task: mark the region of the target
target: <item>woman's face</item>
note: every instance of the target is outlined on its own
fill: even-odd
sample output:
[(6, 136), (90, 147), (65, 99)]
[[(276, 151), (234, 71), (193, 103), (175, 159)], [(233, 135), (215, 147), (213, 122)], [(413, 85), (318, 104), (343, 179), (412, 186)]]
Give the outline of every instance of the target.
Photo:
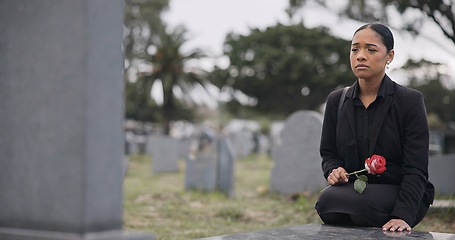
[(386, 48), (378, 34), (374, 30), (367, 28), (359, 31), (353, 36), (352, 42), (350, 56), (351, 69), (356, 76), (361, 79), (373, 79), (378, 78), (382, 79), (384, 74), (387, 61), (392, 61), (394, 54), (393, 48), (388, 54)]

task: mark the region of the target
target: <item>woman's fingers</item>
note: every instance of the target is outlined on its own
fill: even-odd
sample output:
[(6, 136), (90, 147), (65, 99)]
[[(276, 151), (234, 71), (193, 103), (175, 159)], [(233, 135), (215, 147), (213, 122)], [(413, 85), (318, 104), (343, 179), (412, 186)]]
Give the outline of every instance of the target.
[(347, 172), (341, 167), (339, 167), (339, 168), (332, 170), (331, 174), (327, 177), (328, 184), (333, 185), (341, 183), (345, 183), (348, 182)]
[(383, 230), (386, 231), (393, 231), (391, 232), (398, 231), (400, 232), (405, 231), (411, 231), (411, 227), (405, 221), (401, 219), (392, 219), (389, 221), (383, 226)]

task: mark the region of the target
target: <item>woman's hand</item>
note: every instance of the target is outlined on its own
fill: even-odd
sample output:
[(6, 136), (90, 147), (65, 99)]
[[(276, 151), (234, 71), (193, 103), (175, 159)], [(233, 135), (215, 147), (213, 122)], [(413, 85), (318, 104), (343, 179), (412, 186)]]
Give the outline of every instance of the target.
[(383, 230), (386, 231), (393, 231), (391, 232), (398, 231), (400, 232), (405, 231), (411, 231), (411, 227), (409, 226), (407, 222), (401, 219), (391, 219), (383, 226)]
[(337, 168), (332, 170), (332, 171), (329, 176), (328, 175), (327, 181), (329, 185), (333, 185), (342, 184), (348, 182), (348, 174), (344, 168), (343, 167), (339, 167)]

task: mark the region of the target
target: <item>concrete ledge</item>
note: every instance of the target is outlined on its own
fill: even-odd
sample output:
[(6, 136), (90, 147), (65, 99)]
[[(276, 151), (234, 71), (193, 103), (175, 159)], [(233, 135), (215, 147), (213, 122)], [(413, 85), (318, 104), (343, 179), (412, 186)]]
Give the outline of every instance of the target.
[(253, 240), (289, 240), (312, 239), (363, 239), (361, 240), (370, 239), (388, 239), (397, 237), (405, 239), (439, 239), (444, 240), (455, 239), (455, 234), (431, 232), (412, 232), (408, 233), (402, 232), (384, 232), (379, 228), (354, 227), (313, 224), (306, 224), (306, 225), (266, 230), (261, 231), (218, 236), (205, 238), (201, 238), (201, 240), (246, 240), (244, 239)]
[(84, 234), (70, 233), (60, 232), (46, 231), (26, 229), (0, 228), (0, 239), (3, 240), (153, 240), (155, 239), (153, 234), (138, 233), (134, 232), (129, 232), (118, 230), (100, 232), (88, 233)]
[(430, 206), (433, 208), (455, 208), (455, 201), (453, 200), (434, 200), (433, 204)]

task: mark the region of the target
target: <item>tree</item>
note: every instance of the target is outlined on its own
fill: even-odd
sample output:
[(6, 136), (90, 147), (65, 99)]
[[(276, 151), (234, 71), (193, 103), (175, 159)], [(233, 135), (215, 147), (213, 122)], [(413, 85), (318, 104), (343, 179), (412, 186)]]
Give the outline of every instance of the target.
[(422, 92), (425, 98), (426, 109), (429, 115), (436, 115), (442, 122), (446, 123), (455, 120), (455, 108), (453, 108), (453, 104), (455, 101), (455, 90), (451, 87), (446, 85), (451, 81), (448, 81), (448, 77), (440, 73), (439, 68), (441, 64), (423, 60), (418, 61), (408, 60), (403, 67), (403, 68), (408, 75), (410, 80), (409, 86)]
[[(168, 28), (161, 20), (161, 13), (168, 9), (169, 0), (126, 0), (125, 13), (125, 30), (124, 39), (125, 61), (125, 76), (126, 88), (125, 95), (126, 117), (133, 120), (144, 121), (162, 122), (165, 134), (169, 133), (170, 121), (178, 119), (184, 119), (191, 120), (194, 116), (191, 106), (193, 104), (192, 99), (185, 94), (192, 90), (195, 84), (204, 84), (206, 72), (198, 69), (185, 70), (185, 62), (192, 59), (196, 59), (205, 56), (200, 49), (194, 49), (186, 53), (182, 53), (182, 47), (186, 42), (186, 30), (182, 25), (172, 29)], [(162, 105), (152, 100), (151, 95), (152, 86), (158, 81), (162, 84), (163, 100)], [(178, 90), (183, 93), (184, 101), (178, 101), (173, 94)]]
[[(381, 21), (387, 24), (392, 15), (394, 8), (401, 16), (402, 29), (406, 30), (414, 34), (421, 34), (420, 30), (424, 21), (430, 19), (439, 27), (445, 36), (455, 44), (455, 2), (451, 0), (365, 0), (348, 0), (344, 6), (339, 10), (339, 14), (344, 15), (352, 19), (367, 22)], [(290, 5), (287, 11), (291, 14), (295, 14), (296, 10), (310, 1), (319, 3), (323, 6), (328, 7), (334, 1), (322, 0), (289, 0)], [(406, 12), (421, 12), (421, 14), (413, 14), (412, 17), (403, 17)]]
[[(174, 90), (177, 88), (185, 95), (190, 92), (195, 84), (202, 85), (206, 83), (205, 72), (200, 69), (193, 69), (187, 72), (184, 67), (186, 61), (205, 57), (200, 49), (194, 49), (186, 53), (182, 53), (182, 47), (186, 42), (186, 30), (183, 26), (179, 26), (173, 29), (168, 32), (167, 28), (164, 24), (162, 28), (157, 29), (156, 34), (151, 36), (146, 45), (146, 53), (143, 58), (143, 62), (149, 65), (149, 70), (139, 72), (137, 82), (142, 85), (142, 90), (148, 95), (147, 99), (150, 99), (151, 87), (155, 81), (161, 81), (163, 92), (163, 102), (161, 109), (163, 125), (165, 134), (169, 134), (170, 122), (176, 118), (185, 108), (181, 108), (174, 95)], [(191, 103), (191, 99), (185, 99)]]
[[(227, 88), (238, 90), (257, 100), (257, 104), (253, 107), (243, 106), (237, 101), (233, 101), (228, 104), (229, 109), (238, 113), (247, 108), (262, 114), (268, 114), (272, 113), (286, 116), (297, 110), (304, 109), (317, 109), (325, 100), (329, 92), (338, 87), (352, 84), (355, 79), (350, 70), (349, 55), (349, 42), (331, 36), (326, 28), (307, 29), (301, 24), (287, 26), (279, 24), (263, 31), (256, 29), (252, 29), (250, 35), (242, 36), (231, 33), (226, 37), (224, 54), (229, 57), (230, 65), (227, 69), (215, 69), (211, 78), (216, 79), (215, 84), (222, 88)], [(234, 95), (236, 91), (232, 90), (230, 94)]]
[(133, 59), (141, 58), (146, 50), (148, 40), (155, 30), (161, 28), (162, 23), (161, 18), (161, 13), (168, 9), (169, 0), (125, 0), (124, 32), (124, 49), (126, 61), (126, 70), (133, 65)]
[(149, 82), (143, 81), (137, 81), (136, 76), (139, 66), (145, 61), (143, 60), (147, 55), (147, 49), (149, 40), (156, 30), (162, 26), (161, 17), (161, 13), (168, 9), (169, 0), (125, 0), (124, 33), (124, 41), (123, 45), (125, 58), (125, 112), (126, 118), (141, 121), (160, 121), (159, 106), (151, 100), (149, 90), (151, 86)]

